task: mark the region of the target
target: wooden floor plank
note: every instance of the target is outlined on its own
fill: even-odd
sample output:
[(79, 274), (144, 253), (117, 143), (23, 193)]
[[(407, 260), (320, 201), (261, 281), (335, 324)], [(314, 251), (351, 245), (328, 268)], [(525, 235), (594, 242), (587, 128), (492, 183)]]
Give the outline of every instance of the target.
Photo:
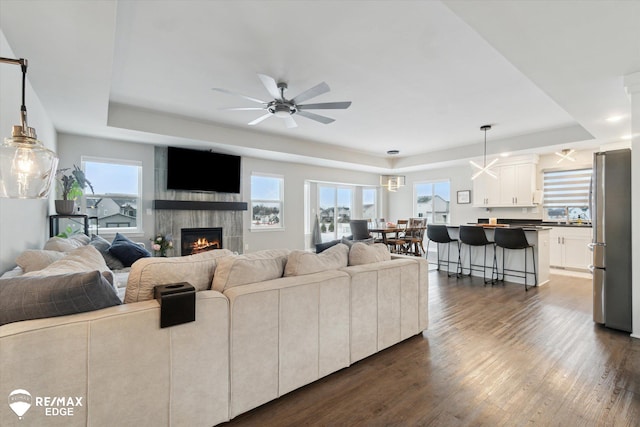
[(640, 426), (640, 340), (631, 339), (628, 334), (607, 329), (593, 323), (591, 316), (591, 282), (587, 279), (552, 274), (550, 284), (524, 292), (523, 286), (509, 283), (486, 287), (478, 278), (454, 279), (432, 270), (430, 274), (430, 325), (429, 330), (305, 387), (239, 416), (227, 424), (231, 426), (294, 426), (307, 425), (330, 426), (356, 425), (377, 426), (518, 426), (529, 425), (558, 426)]

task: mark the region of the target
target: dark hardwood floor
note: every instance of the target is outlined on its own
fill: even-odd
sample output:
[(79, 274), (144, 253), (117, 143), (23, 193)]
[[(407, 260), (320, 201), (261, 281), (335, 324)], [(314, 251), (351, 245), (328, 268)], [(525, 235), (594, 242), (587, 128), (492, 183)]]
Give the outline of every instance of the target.
[(628, 334), (607, 329), (592, 323), (591, 283), (589, 279), (553, 275), (550, 284), (525, 292), (522, 285), (510, 284), (484, 287), (481, 279), (448, 279), (445, 275), (433, 270), (430, 274), (430, 326), (427, 331), (294, 392), (237, 417), (226, 425), (292, 426), (309, 425), (332, 426), (362, 425), (371, 426), (517, 426), (526, 425), (559, 426), (640, 426), (640, 340), (631, 339)]

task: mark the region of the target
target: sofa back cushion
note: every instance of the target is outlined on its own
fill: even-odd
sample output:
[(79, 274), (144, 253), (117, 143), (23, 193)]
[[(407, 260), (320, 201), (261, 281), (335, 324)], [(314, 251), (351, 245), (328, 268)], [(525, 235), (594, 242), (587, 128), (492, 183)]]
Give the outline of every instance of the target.
[(296, 250), (292, 251), (288, 257), (284, 272), (284, 276), (297, 276), (311, 274), (323, 271), (339, 269), (348, 265), (348, 261), (349, 249), (347, 245), (342, 244), (338, 244), (318, 254), (306, 251)]
[(242, 285), (270, 280), (282, 277), (289, 253), (289, 249), (270, 249), (247, 254), (220, 259), (213, 280), (213, 289), (217, 291), (221, 292), (232, 287)]
[(96, 310), (121, 304), (113, 288), (99, 271), (87, 271), (89, 272), (72, 273), (50, 276), (24, 276), (4, 279), (0, 279), (0, 325), (13, 322), (72, 314)]
[(360, 265), (391, 260), (391, 255), (386, 245), (379, 243), (370, 245), (358, 242), (351, 247), (349, 254), (349, 265)]
[(188, 282), (198, 291), (207, 290), (211, 285), (218, 259), (232, 255), (232, 252), (226, 249), (217, 249), (198, 254), (180, 257), (153, 257), (140, 259), (133, 264), (129, 273), (125, 295), (124, 302), (129, 303), (154, 299), (154, 286), (182, 282)]

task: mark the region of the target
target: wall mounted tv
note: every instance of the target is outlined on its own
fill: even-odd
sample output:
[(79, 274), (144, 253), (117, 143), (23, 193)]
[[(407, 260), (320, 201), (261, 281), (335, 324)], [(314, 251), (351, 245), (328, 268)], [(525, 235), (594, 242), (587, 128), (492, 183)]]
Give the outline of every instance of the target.
[(176, 190), (233, 193), (240, 193), (241, 157), (237, 156), (197, 150), (173, 147), (168, 147), (167, 164), (167, 190)]

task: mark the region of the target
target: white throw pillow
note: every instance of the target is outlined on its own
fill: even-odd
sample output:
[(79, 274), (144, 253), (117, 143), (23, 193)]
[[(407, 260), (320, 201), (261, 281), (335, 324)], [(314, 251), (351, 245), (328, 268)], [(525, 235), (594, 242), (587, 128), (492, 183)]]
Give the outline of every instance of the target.
[(82, 241), (78, 239), (64, 238), (55, 236), (49, 239), (45, 244), (43, 248), (45, 250), (49, 250), (63, 252), (69, 252), (77, 248), (81, 247), (86, 245)]
[(360, 265), (391, 260), (391, 255), (386, 245), (379, 243), (369, 245), (358, 242), (351, 247), (349, 254), (349, 265)]
[(142, 258), (133, 263), (128, 277), (124, 302), (129, 303), (154, 299), (154, 287), (160, 285), (184, 282), (188, 282), (198, 291), (206, 290), (210, 288), (215, 270), (219, 259), (230, 256), (232, 252), (226, 249), (217, 249), (193, 255), (180, 257), (152, 257)]
[(255, 283), (282, 277), (287, 259), (290, 252), (288, 249), (270, 249), (242, 255), (224, 258), (220, 259), (213, 280), (213, 289), (220, 292), (235, 286)]
[(285, 267), (284, 273), (284, 277), (305, 275), (330, 270), (339, 269), (348, 265), (349, 249), (347, 245), (343, 244), (338, 244), (318, 254), (306, 251), (295, 250), (290, 253)]
[(102, 256), (98, 250), (92, 246), (87, 245), (79, 247), (64, 255), (64, 257), (50, 264), (46, 267), (40, 270), (29, 272), (23, 276), (51, 276), (77, 272), (100, 271), (113, 285), (113, 275), (107, 266)]
[(25, 273), (40, 270), (48, 266), (54, 262), (64, 257), (66, 253), (62, 252), (49, 250), (26, 250), (16, 258), (16, 264), (23, 269)]

